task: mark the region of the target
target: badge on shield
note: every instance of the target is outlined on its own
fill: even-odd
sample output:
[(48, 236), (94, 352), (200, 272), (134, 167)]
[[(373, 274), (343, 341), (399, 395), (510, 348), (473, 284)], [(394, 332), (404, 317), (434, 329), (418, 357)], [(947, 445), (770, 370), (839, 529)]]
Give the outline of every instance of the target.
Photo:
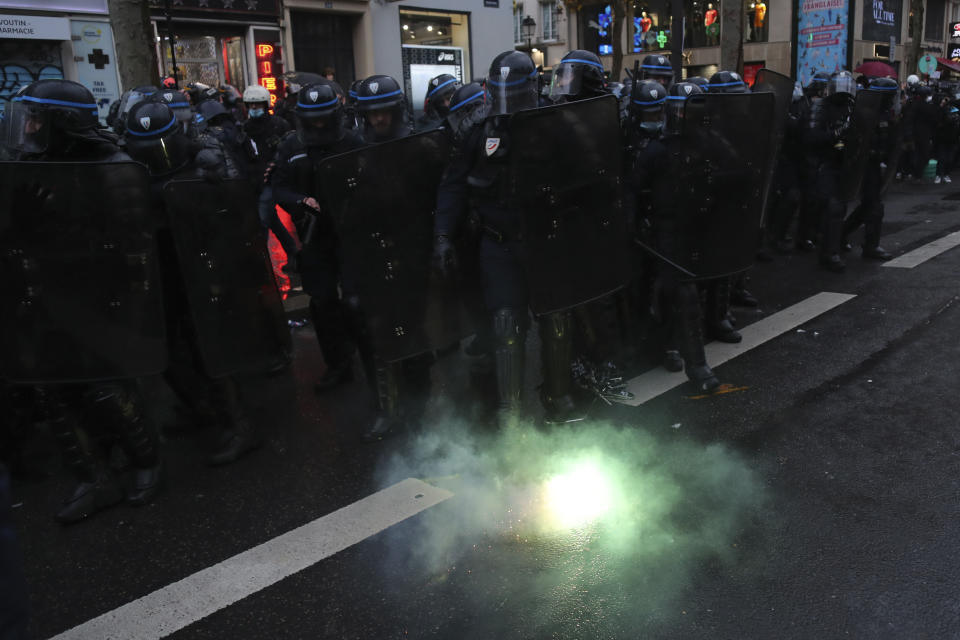
[(493, 155), (497, 150), (499, 148), (501, 139), (499, 138), (487, 138), (485, 144), (485, 152), (488, 157)]

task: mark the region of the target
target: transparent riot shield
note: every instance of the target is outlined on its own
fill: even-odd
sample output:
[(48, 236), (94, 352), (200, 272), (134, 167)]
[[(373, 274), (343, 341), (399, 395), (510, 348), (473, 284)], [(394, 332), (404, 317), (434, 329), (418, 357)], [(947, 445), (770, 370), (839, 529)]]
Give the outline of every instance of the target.
[(530, 306), (534, 313), (541, 314), (567, 309), (607, 295), (626, 285), (631, 276), (625, 211), (622, 202), (622, 157), (617, 100), (613, 95), (516, 113), (510, 116), (509, 206), (522, 216), (524, 262), (530, 295)]
[(290, 350), (290, 337), (280, 296), (267, 253), (265, 240), (258, 216), (256, 194), (247, 181), (236, 180), (214, 183), (202, 180), (174, 180), (164, 186), (163, 195), (191, 319), (206, 373), (215, 378), (234, 374), (269, 370), (287, 362)]
[(151, 204), (148, 175), (141, 165), (133, 163), (82, 163), (0, 162), (0, 378), (17, 383), (66, 383), (126, 378), (159, 373), (167, 366), (166, 332), (155, 237), (155, 212)]
[(772, 93), (747, 93), (743, 94), (708, 94), (691, 97), (685, 105), (684, 128), (681, 135), (668, 141), (672, 197), (661, 199), (674, 207), (676, 236), (665, 257), (693, 279), (712, 279), (742, 272), (752, 266), (758, 245), (763, 211), (763, 194), (771, 177), (769, 146), (774, 142), (767, 133), (773, 125), (775, 98)]
[[(773, 175), (776, 171), (777, 161), (783, 142), (787, 117), (792, 101), (794, 83), (789, 77), (762, 67), (757, 73), (752, 92), (757, 93), (765, 92), (772, 93), (775, 98), (775, 107), (773, 119), (773, 126), (770, 132), (772, 142), (768, 150), (768, 156), (767, 166), (769, 174), (762, 197), (762, 214), (765, 219), (770, 190), (773, 183)], [(765, 223), (761, 220), (761, 227)]]
[(873, 144), (884, 96), (878, 92), (866, 90), (857, 92), (846, 129), (842, 137), (843, 151), (843, 158), (839, 188), (841, 200), (852, 200), (859, 197), (862, 182)]
[(396, 361), (447, 346), (475, 331), (465, 311), (466, 296), (475, 295), (477, 291), (440, 279), (431, 268), (434, 217), (437, 191), (449, 154), (448, 134), (442, 130), (417, 134), (324, 159), (318, 167), (319, 184), (318, 189), (330, 210), (339, 238), (343, 294), (358, 296), (378, 356), (386, 361)]

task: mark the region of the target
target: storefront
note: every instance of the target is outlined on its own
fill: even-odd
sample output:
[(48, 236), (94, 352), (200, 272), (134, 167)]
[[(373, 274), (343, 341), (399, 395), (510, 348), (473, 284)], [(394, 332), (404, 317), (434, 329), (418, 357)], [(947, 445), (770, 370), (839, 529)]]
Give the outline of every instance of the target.
[[(285, 68), (280, 27), (280, 0), (219, 0), (215, 3), (205, 0), (176, 0), (172, 3), (162, 0), (150, 0), (152, 20), (156, 35), (160, 77), (173, 75), (175, 57), (177, 78), (181, 87), (196, 81), (211, 86), (231, 85), (241, 92), (249, 84), (260, 84), (279, 97), (282, 91), (282, 75)], [(172, 36), (174, 47), (170, 46)]]
[(413, 5), (390, 2), (384, 4), (370, 3), (371, 41), (378, 45), (368, 49), (373, 62), (371, 73), (382, 73), (393, 76), (402, 82), (412, 110), (417, 114), (422, 111), (428, 79), (446, 72), (465, 83), (487, 76), (488, 65), (498, 53), (514, 49), (511, 25), (513, 19), (512, 4), (506, 0), (486, 0), (472, 4), (473, 11), (462, 11), (463, 3), (435, 0), (422, 0)]
[(0, 16), (0, 65), (2, 81), (0, 85), (0, 109), (21, 88), (36, 80), (47, 79), (67, 79), (79, 82), (91, 90), (97, 100), (101, 118), (105, 118), (111, 103), (119, 98), (120, 91), (112, 29), (108, 17), (107, 0), (19, 0), (5, 3)]

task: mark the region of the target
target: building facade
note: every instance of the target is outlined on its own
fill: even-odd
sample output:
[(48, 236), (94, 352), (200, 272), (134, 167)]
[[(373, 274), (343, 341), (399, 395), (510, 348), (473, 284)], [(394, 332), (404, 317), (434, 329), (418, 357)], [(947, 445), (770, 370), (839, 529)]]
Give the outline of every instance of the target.
[(330, 70), (344, 87), (373, 73), (389, 75), (402, 82), (414, 113), (421, 111), (429, 78), (446, 72), (466, 82), (485, 77), (489, 62), (499, 53), (514, 48), (510, 30), (512, 11), (506, 0), (415, 0), (409, 3), (383, 0), (285, 0), (283, 16), (284, 37), (290, 65), (298, 70), (320, 73)]
[(113, 32), (108, 13), (107, 0), (14, 0), (0, 2), (0, 63), (2, 83), (0, 87), (0, 109), (21, 88), (36, 80), (51, 78), (72, 80), (82, 83), (92, 91), (98, 102), (101, 119), (105, 118), (111, 103), (120, 97), (120, 85), (117, 71)]

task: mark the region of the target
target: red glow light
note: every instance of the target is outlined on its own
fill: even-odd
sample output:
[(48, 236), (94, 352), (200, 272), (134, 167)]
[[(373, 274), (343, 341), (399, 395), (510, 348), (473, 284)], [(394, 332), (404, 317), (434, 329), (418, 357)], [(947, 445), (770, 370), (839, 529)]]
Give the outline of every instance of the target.
[(261, 58), (265, 58), (273, 54), (274, 50), (273, 46), (269, 44), (256, 44), (257, 53), (257, 57)]

